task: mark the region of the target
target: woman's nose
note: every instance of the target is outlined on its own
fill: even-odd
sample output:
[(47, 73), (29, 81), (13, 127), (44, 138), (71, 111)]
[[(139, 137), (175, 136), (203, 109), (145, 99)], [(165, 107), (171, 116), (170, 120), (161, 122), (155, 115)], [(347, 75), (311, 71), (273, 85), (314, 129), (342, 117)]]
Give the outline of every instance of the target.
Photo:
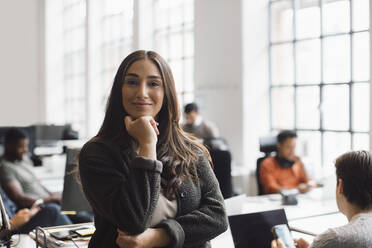
[(141, 82), (139, 86), (137, 91), (137, 95), (136, 96), (140, 98), (145, 97), (149, 96), (148, 95), (147, 88), (147, 86), (145, 82)]

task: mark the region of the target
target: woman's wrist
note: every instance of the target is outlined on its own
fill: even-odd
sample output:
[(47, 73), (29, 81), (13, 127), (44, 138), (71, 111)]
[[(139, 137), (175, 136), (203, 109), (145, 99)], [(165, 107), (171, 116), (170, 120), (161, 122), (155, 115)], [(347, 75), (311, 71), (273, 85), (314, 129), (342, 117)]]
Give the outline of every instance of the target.
[(161, 228), (150, 228), (148, 229), (149, 233), (149, 240), (151, 247), (164, 247), (169, 245), (170, 241), (170, 237), (165, 229)]
[(150, 144), (140, 144), (139, 147), (139, 151), (138, 155), (141, 156), (155, 160), (157, 159), (156, 152), (156, 143), (154, 144), (148, 143)]

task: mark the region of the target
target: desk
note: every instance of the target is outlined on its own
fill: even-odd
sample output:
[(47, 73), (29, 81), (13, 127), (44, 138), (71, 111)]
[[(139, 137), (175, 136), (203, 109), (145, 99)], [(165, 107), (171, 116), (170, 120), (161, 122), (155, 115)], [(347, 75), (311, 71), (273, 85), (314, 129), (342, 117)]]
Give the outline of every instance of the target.
[[(318, 232), (316, 233), (325, 231), (328, 227), (334, 227), (328, 221), (332, 221), (335, 226), (339, 226), (347, 223), (347, 220), (338, 211), (336, 200), (331, 198), (324, 198), (322, 189), (316, 189), (306, 194), (298, 195), (298, 205), (292, 206), (283, 206), (281, 202), (281, 195), (277, 194), (258, 196), (249, 196), (241, 195), (225, 200), (226, 211), (228, 216), (242, 214), (278, 209), (282, 208), (285, 210), (289, 225), (305, 231), (312, 232), (311, 224), (314, 228), (315, 223), (324, 223), (322, 228), (319, 228)], [(228, 230), (211, 241), (213, 248), (219, 248), (234, 247), (230, 229)], [(327, 219), (328, 214), (332, 218), (331, 220)], [(295, 238), (301, 237), (296, 233)], [(305, 240), (309, 240), (308, 236)]]
[(11, 247), (14, 248), (34, 248), (35, 246), (35, 241), (32, 239), (26, 234), (16, 234), (12, 236), (12, 243)]
[(302, 194), (297, 196), (298, 204), (293, 206), (284, 206), (281, 201), (282, 197), (278, 194), (265, 195), (259, 196), (246, 196), (242, 195), (238, 196), (225, 200), (226, 211), (228, 216), (242, 214), (271, 210), (283, 208), (285, 210), (286, 214), (288, 220), (300, 219), (306, 217), (339, 212), (338, 211), (337, 204), (335, 198), (328, 198), (326, 199), (322, 198), (322, 189), (314, 189), (313, 191), (306, 194)]
[(300, 219), (289, 221), (289, 225), (291, 229), (293, 229), (292, 228), (301, 232), (305, 232), (314, 235), (318, 235), (326, 231), (327, 229), (342, 226), (347, 224), (348, 222), (346, 216), (340, 213), (334, 213), (332, 214), (323, 215), (319, 216), (311, 217)]
[(91, 237), (90, 236), (82, 237), (77, 237), (70, 240), (63, 240), (57, 239), (52, 236), (52, 233), (54, 233), (62, 231), (66, 231), (77, 230), (82, 228), (86, 228), (94, 232), (95, 229), (93, 221), (88, 223), (85, 223), (66, 225), (42, 228), (38, 227), (34, 230), (29, 233), (29, 236), (42, 247), (55, 248), (70, 247), (74, 247), (87, 248)]

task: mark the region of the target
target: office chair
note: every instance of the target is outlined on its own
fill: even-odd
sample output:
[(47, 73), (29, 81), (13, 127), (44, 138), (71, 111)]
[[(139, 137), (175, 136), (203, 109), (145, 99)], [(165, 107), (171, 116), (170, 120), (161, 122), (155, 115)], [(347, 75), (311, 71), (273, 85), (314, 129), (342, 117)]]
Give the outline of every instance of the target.
[(82, 190), (81, 186), (78, 181), (75, 169), (76, 169), (77, 165), (77, 158), (79, 151), (78, 149), (71, 149), (67, 148), (66, 155), (66, 163), (64, 181), (64, 185), (62, 194), (61, 205), (61, 211), (68, 213), (75, 213), (68, 216), (74, 223), (80, 223), (93, 221), (93, 211)]
[(228, 145), (225, 139), (221, 138), (213, 138), (204, 140), (204, 144), (207, 148), (209, 150), (214, 167), (213, 168), (214, 172), (219, 183), (221, 192), (224, 198), (225, 199), (233, 196), (234, 195), (233, 191), (231, 171), (231, 154), (228, 148)]
[(277, 150), (276, 144), (277, 140), (276, 136), (265, 136), (259, 138), (260, 150), (260, 152), (264, 152), (264, 156), (257, 159), (256, 168), (256, 178), (258, 191), (258, 195), (263, 195), (263, 187), (261, 183), (260, 176), (260, 168), (262, 161), (268, 157), (273, 155)]

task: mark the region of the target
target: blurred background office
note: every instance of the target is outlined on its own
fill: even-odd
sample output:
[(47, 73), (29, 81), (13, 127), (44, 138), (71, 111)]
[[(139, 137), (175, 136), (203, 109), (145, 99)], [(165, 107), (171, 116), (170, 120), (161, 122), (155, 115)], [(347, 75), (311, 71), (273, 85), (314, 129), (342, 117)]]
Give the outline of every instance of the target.
[(333, 160), (347, 150), (370, 149), (371, 138), (370, 69), (370, 5), (368, 0), (131, 0), (2, 0), (0, 4), (0, 126), (27, 126), (36, 124), (51, 125), (71, 125), (72, 129), (78, 132), (81, 140), (86, 140), (96, 134), (103, 117), (106, 101), (116, 70), (122, 59), (131, 52), (138, 49), (154, 50), (167, 59), (173, 71), (180, 102), (180, 112), (186, 103), (197, 102), (204, 117), (218, 124), (221, 137), (227, 140), (232, 157), (232, 170), (234, 186), (238, 191), (252, 195), (257, 193), (255, 178), (256, 160), (262, 155), (259, 150), (259, 138), (268, 134), (274, 134), (283, 129), (294, 129), (298, 135), (297, 151), (312, 177), (319, 180), (334, 173)]

